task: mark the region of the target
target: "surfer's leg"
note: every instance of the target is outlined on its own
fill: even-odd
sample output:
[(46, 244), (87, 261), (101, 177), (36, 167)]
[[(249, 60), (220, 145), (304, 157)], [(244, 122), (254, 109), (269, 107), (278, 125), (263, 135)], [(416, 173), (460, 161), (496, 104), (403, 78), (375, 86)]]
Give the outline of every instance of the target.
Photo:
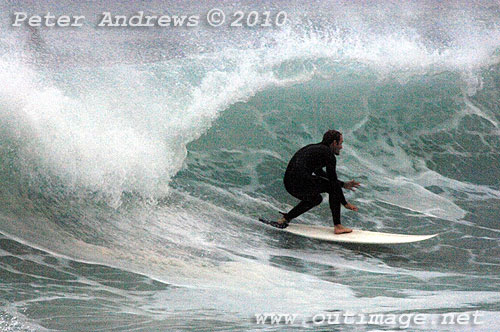
[(334, 226), (334, 230), (335, 234), (349, 233), (352, 232), (352, 229), (346, 227), (341, 224), (341, 202), (339, 198), (335, 193), (331, 193), (331, 187), (328, 182), (322, 182), (320, 187), (323, 192), (329, 192), (329, 204), (332, 215)]
[(341, 203), (337, 196), (333, 193), (329, 193), (329, 203), (331, 211), (334, 224), (334, 233), (337, 234), (349, 233), (353, 230), (347, 227), (346, 227), (341, 224)]
[(283, 218), (288, 222), (293, 219), (308, 211), (312, 208), (318, 205), (322, 202), (322, 196), (319, 194), (315, 195), (317, 196), (308, 197), (304, 199), (297, 205), (291, 210), (287, 213), (283, 213)]
[(319, 192), (324, 193), (329, 193), (329, 204), (332, 215), (334, 226), (341, 225), (341, 203), (336, 194), (334, 193), (330, 193), (331, 189), (330, 182), (323, 178), (314, 179)]
[(329, 194), (329, 204), (331, 211), (334, 224), (335, 225), (340, 225), (341, 223), (341, 204), (339, 200), (337, 198), (335, 194)]
[(322, 202), (321, 192), (327, 192), (329, 187), (328, 184), (329, 184), (328, 180), (317, 176), (311, 176), (307, 179), (302, 179), (299, 181), (290, 184), (285, 181), (285, 187), (288, 192), (295, 197), (301, 200), (300, 203), (287, 213), (283, 213), (283, 218), (277, 222), (284, 221), (288, 222), (308, 211)]

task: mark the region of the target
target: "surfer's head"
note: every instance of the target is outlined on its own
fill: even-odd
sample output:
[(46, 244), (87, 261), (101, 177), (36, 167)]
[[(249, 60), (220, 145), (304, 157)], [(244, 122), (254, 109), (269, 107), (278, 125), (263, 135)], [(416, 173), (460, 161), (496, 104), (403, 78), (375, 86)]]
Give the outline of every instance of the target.
[(343, 141), (343, 134), (336, 130), (328, 130), (323, 136), (322, 144), (324, 144), (330, 147), (333, 152), (337, 155), (339, 155), (340, 151), (343, 147), (342, 145)]

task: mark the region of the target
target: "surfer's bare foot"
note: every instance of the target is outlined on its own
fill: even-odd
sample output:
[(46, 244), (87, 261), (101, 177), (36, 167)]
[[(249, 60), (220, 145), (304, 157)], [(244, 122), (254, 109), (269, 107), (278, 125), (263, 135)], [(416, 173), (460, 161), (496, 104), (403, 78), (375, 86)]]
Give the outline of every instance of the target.
[(334, 226), (334, 233), (337, 234), (349, 233), (352, 232), (352, 229), (346, 227), (340, 224)]

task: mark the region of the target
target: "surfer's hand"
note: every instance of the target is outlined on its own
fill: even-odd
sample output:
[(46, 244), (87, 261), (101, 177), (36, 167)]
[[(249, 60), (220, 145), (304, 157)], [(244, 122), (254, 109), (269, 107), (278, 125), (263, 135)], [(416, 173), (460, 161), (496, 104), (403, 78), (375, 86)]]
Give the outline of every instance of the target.
[(354, 180), (350, 180), (352, 181), (345, 182), (343, 187), (346, 189), (352, 190), (353, 191), (360, 186), (360, 183)]
[(358, 208), (354, 205), (350, 203), (346, 203), (348, 204), (344, 205), (344, 207), (350, 210), (354, 211), (358, 211)]

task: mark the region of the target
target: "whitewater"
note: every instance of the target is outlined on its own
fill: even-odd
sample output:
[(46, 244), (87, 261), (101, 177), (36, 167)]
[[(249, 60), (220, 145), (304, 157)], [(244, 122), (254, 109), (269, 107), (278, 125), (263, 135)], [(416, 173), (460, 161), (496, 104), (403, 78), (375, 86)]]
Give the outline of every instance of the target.
[[(60, 1), (56, 3), (24, 1), (1, 3), (0, 34), (0, 330), (5, 331), (313, 331), (497, 331), (500, 309), (500, 25), (499, 1), (272, 1), (215, 1), (81, 2)], [(397, 246), (340, 245), (302, 238), (263, 226), (256, 220), (261, 216), (274, 218), (298, 202), (284, 190), (282, 181), (286, 165), (295, 151), (306, 144), (319, 142), (326, 129), (337, 129), (344, 133), (344, 148), (336, 163), (340, 180), (356, 179), (363, 185), (354, 192), (345, 192), (347, 200), (359, 207), (358, 213), (342, 210), (342, 224), (370, 231), (440, 235), (427, 241)], [(140, 11), (151, 16), (207, 13), (212, 7), (231, 12), (287, 12), (288, 24), (271, 27), (212, 27), (202, 24), (195, 27), (99, 27), (95, 25), (103, 11), (130, 16)], [(63, 28), (12, 26), (13, 14), (19, 11), (39, 15), (85, 15), (83, 26)], [(296, 219), (299, 224), (331, 225), (331, 217), (327, 202)], [(328, 315), (357, 317), (339, 324), (328, 324)], [(370, 320), (371, 315), (383, 315), (382, 324)], [(422, 314), (424, 323), (406, 322)], [(465, 325), (456, 322), (459, 315), (469, 319)]]

